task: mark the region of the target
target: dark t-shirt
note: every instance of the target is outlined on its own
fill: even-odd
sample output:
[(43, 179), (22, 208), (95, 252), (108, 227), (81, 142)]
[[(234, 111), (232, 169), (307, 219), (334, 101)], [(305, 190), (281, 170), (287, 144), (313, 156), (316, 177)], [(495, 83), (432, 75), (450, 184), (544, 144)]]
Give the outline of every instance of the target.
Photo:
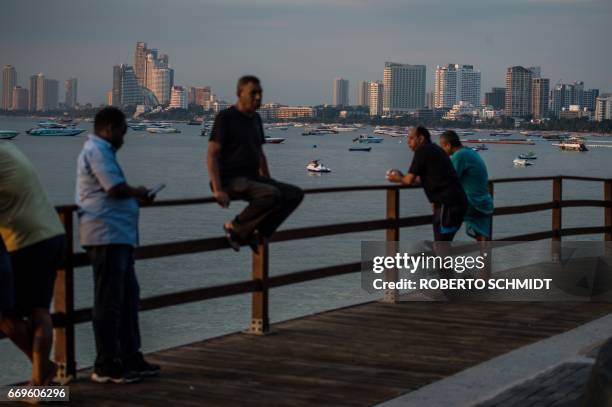
[(420, 177), (423, 188), (430, 202), (437, 204), (454, 205), (466, 205), (466, 197), (462, 187), (450, 159), (441, 147), (433, 143), (429, 143), (423, 145), (416, 150), (410, 168), (408, 172)]
[(240, 112), (237, 107), (233, 106), (218, 113), (215, 119), (209, 141), (214, 141), (220, 143), (221, 149), (219, 160), (219, 168), (221, 180), (226, 181), (231, 178), (241, 176), (252, 177), (258, 174), (260, 163), (261, 146), (265, 141), (261, 117), (256, 113), (251, 117)]

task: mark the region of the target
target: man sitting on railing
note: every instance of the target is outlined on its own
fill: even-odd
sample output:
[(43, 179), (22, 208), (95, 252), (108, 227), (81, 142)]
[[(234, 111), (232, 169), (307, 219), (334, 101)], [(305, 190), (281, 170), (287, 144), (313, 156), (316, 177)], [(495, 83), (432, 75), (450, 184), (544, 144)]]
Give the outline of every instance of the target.
[(237, 86), (237, 104), (220, 112), (215, 119), (208, 145), (207, 162), (209, 176), (214, 197), (222, 207), (228, 207), (231, 198), (249, 201), (249, 205), (231, 221), (226, 222), (223, 227), (229, 244), (234, 250), (238, 251), (242, 243), (248, 243), (254, 251), (258, 250), (253, 236), (256, 230), (264, 237), (270, 237), (280, 225), (297, 207), (303, 199), (303, 191), (298, 187), (277, 181), (271, 178), (262, 145), (265, 141), (261, 118), (256, 111), (261, 106), (262, 90), (259, 79), (253, 76), (245, 76), (239, 79)]
[(431, 142), (431, 136), (427, 129), (419, 126), (411, 130), (407, 143), (414, 153), (413, 161), (407, 174), (403, 174), (397, 169), (387, 170), (387, 180), (405, 185), (411, 185), (417, 183), (417, 176), (433, 208), (433, 218), (434, 240), (439, 241), (452, 241), (462, 222), (467, 206), (467, 199), (449, 157), (439, 146)]
[(125, 116), (118, 108), (106, 107), (97, 113), (94, 123), (95, 134), (90, 134), (78, 158), (77, 167), (76, 200), (78, 208), (80, 241), (90, 257), (94, 274), (94, 294), (93, 323), (97, 355), (92, 380), (98, 382), (128, 383), (138, 381), (143, 377), (159, 374), (160, 368), (145, 361), (140, 350), (141, 345), (138, 319), (139, 297), (139, 286), (134, 267), (134, 248), (138, 243), (138, 229), (139, 203), (149, 203), (155, 198), (145, 186), (133, 187), (128, 184), (116, 157), (117, 150), (122, 146), (127, 129)]
[(36, 173), (34, 166), (16, 146), (5, 142), (0, 142), (0, 234), (10, 255), (11, 268), (13, 273), (13, 286), (14, 304), (9, 310), (5, 310), (0, 321), (0, 328), (32, 362), (31, 384), (40, 386), (49, 384), (55, 375), (58, 367), (49, 359), (53, 338), (53, 327), (49, 310), (52, 297), (57, 268), (61, 266), (64, 253), (65, 232), (57, 213), (49, 201)]
[(468, 200), (468, 208), (464, 220), (466, 224), (466, 231), (468, 235), (479, 241), (491, 240), (491, 219), (493, 211), (493, 201), (488, 189), (488, 175), (486, 165), (478, 153), (470, 148), (465, 148), (462, 144), (456, 132), (447, 129), (440, 137), (440, 146), (450, 157), (458, 177), (465, 192)]

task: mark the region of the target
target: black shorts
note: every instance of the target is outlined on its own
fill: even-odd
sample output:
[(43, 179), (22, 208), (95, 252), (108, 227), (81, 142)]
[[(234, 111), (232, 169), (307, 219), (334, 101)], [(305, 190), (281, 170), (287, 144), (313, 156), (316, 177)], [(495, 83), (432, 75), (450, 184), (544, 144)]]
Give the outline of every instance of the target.
[(40, 308), (49, 309), (53, 293), (57, 269), (61, 266), (64, 255), (65, 241), (64, 235), (58, 235), (11, 253), (10, 254), (14, 280), (14, 291), (15, 303), (14, 308), (4, 314), (13, 317), (28, 317), (34, 308)]
[(0, 313), (9, 310), (14, 307), (14, 287), (12, 270), (9, 255), (1, 238), (0, 239)]

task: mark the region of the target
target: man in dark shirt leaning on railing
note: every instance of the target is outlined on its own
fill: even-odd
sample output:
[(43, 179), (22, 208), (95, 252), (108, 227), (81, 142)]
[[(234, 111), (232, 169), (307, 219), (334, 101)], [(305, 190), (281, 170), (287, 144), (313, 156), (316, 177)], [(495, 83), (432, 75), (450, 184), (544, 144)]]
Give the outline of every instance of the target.
[(228, 242), (233, 249), (238, 251), (241, 244), (248, 243), (255, 252), (257, 249), (254, 232), (258, 231), (264, 238), (270, 237), (278, 227), (297, 207), (303, 199), (303, 191), (298, 187), (277, 181), (271, 178), (262, 145), (265, 141), (261, 119), (256, 110), (261, 106), (262, 90), (259, 79), (253, 76), (243, 76), (237, 83), (237, 101), (235, 105), (220, 112), (215, 119), (208, 145), (207, 163), (212, 192), (219, 205), (225, 208), (229, 206), (230, 200), (236, 199), (248, 201), (249, 205), (231, 221), (227, 221), (223, 226)]
[(414, 153), (413, 159), (408, 173), (404, 175), (398, 169), (392, 169), (387, 172), (387, 180), (405, 185), (412, 185), (420, 182), (433, 208), (433, 220), (434, 240), (439, 241), (452, 241), (456, 233), (461, 226), (467, 207), (467, 199), (465, 193), (449, 158), (442, 148), (432, 142), (429, 131), (421, 126), (411, 129), (407, 143)]

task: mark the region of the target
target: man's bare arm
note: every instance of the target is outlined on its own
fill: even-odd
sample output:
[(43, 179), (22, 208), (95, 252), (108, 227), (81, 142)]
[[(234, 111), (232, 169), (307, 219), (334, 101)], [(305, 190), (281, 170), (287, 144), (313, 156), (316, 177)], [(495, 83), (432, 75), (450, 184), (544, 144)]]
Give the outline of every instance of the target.
[(221, 151), (221, 144), (215, 141), (209, 141), (207, 153), (207, 165), (209, 178), (212, 185), (213, 195), (220, 205), (223, 207), (229, 206), (229, 197), (225, 191), (222, 188), (219, 169), (219, 158)]
[(265, 155), (262, 150), (261, 152), (260, 150), (260, 162), (259, 175), (263, 177), (270, 178), (271, 178), (267, 162), (267, 159)]

